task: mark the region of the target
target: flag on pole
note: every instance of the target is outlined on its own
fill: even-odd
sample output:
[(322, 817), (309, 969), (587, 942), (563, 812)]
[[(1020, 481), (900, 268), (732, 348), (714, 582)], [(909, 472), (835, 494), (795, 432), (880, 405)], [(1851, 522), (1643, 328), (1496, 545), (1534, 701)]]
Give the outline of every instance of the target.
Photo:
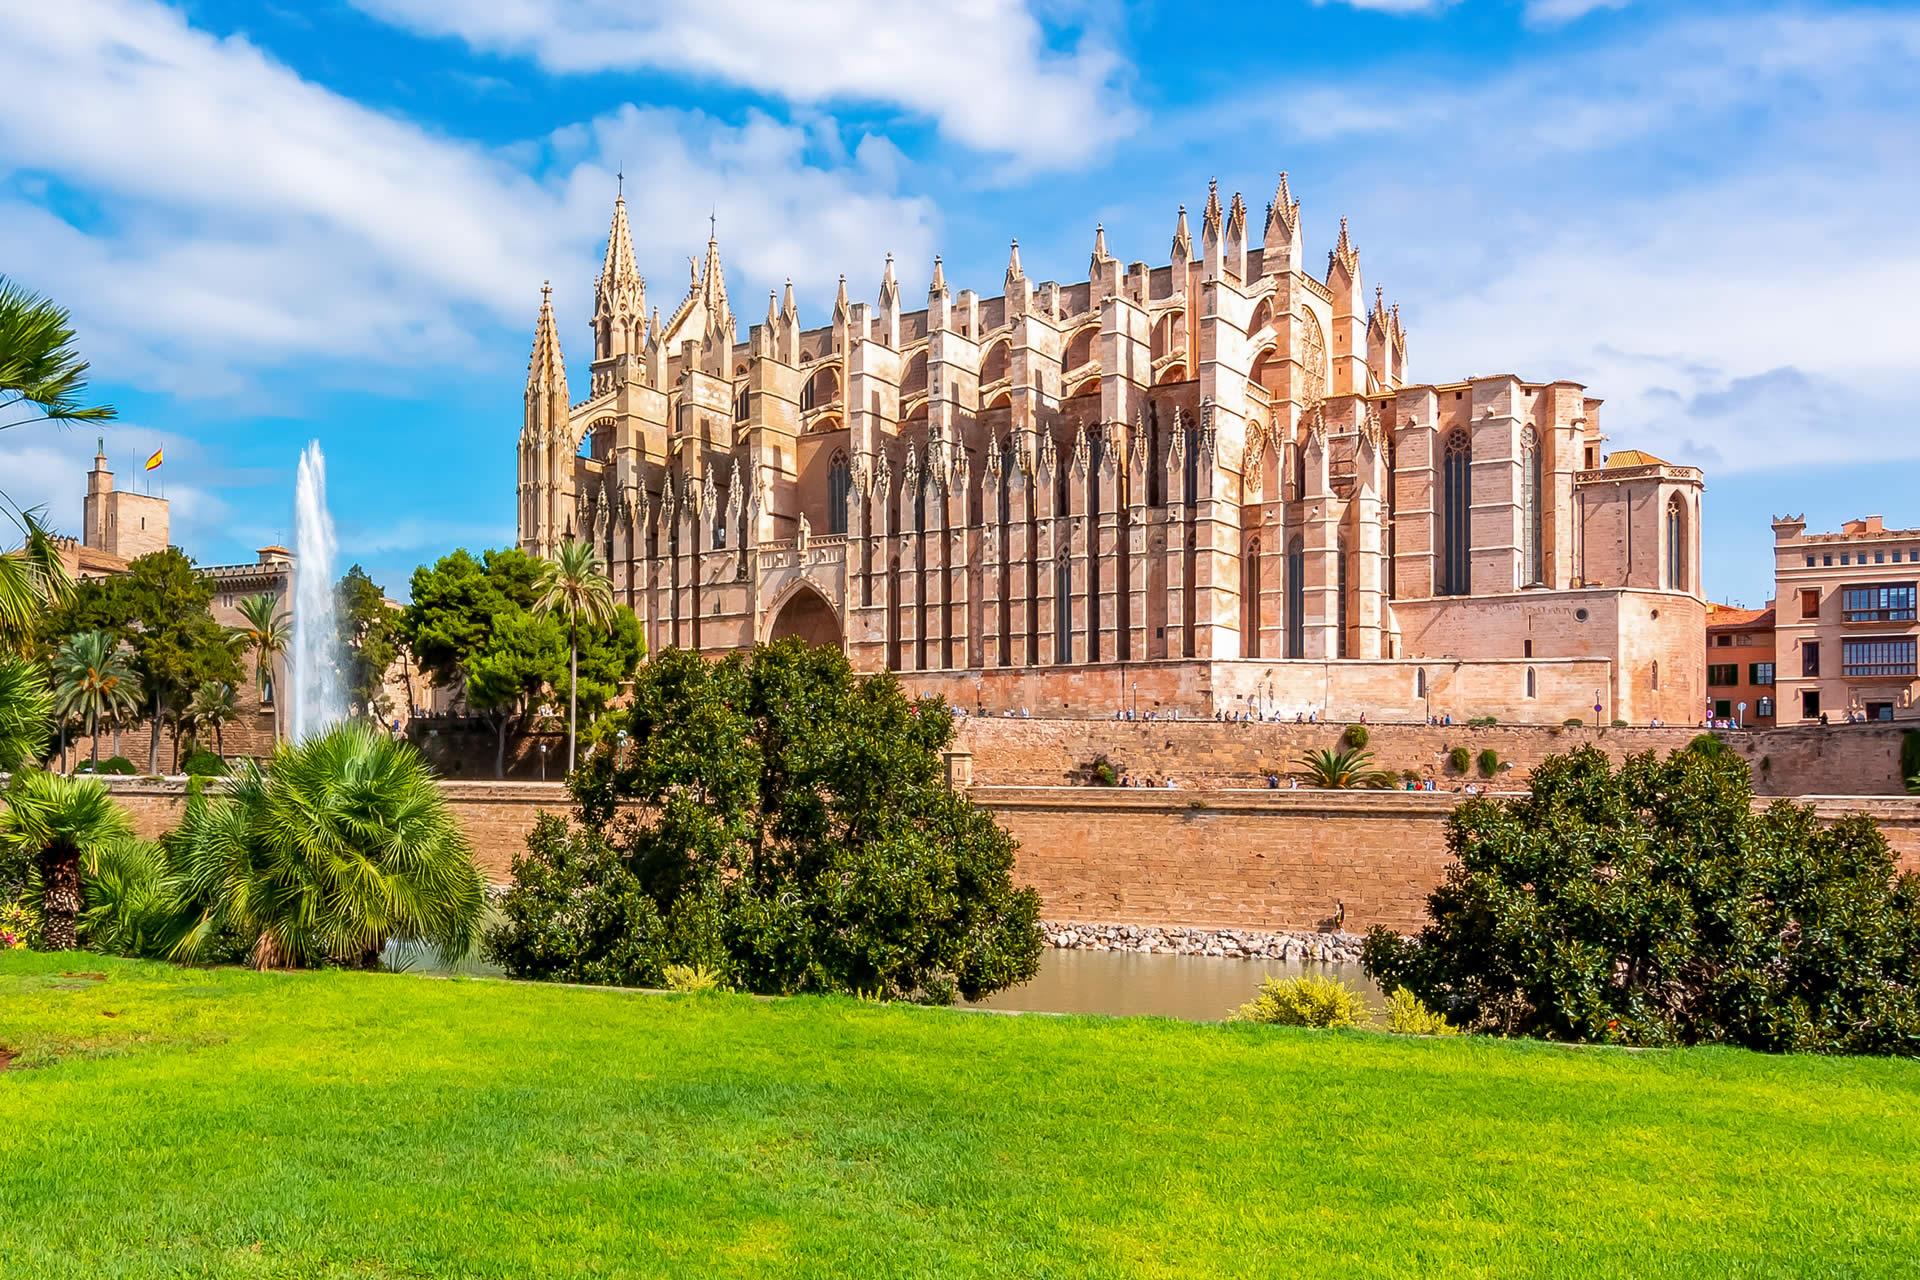
[(157, 449), (153, 455), (146, 461), (144, 470), (151, 471), (161, 466), (163, 461), (163, 451)]

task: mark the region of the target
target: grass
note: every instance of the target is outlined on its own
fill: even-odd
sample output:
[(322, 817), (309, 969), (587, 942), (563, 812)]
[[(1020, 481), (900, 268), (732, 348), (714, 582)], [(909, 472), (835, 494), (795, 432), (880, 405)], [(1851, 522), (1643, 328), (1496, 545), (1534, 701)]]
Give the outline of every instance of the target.
[(20, 1055), (0, 1077), (0, 1272), (8, 1276), (1094, 1276), (1868, 1276), (1920, 1274), (1920, 1063), (1771, 1057), (1728, 1051), (1641, 1053), (1148, 1020), (1000, 1016), (814, 999), (639, 994), (386, 974), (188, 971), (89, 956), (0, 955), (0, 1040)]

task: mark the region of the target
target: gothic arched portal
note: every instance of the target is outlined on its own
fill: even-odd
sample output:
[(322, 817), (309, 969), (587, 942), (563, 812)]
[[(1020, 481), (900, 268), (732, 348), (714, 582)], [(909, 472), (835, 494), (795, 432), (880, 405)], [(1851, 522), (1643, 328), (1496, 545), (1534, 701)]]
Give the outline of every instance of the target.
[(793, 591), (777, 610), (767, 633), (768, 643), (791, 637), (797, 637), (810, 646), (844, 647), (840, 623), (831, 606), (822, 595), (811, 587), (803, 585)]

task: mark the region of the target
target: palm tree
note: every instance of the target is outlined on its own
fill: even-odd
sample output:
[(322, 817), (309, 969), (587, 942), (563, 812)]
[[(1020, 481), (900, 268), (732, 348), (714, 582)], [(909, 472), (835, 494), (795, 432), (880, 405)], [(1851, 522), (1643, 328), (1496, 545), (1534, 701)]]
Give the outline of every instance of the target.
[(203, 955), (230, 931), (249, 941), (253, 964), (260, 969), (308, 965), (330, 958), (366, 964), (376, 959), (390, 940), (427, 943), (450, 962), (470, 952), (482, 918), (485, 891), (465, 837), (430, 769), (410, 744), (393, 740), (362, 721), (347, 720), (299, 744), (278, 744), (268, 770), (245, 761), (226, 795), (195, 794), (170, 845), (180, 877), (179, 896), (191, 916), (172, 953), (183, 960)]
[[(285, 651), (290, 639), (289, 613), (279, 605), (279, 599), (270, 592), (242, 598), (237, 605), (245, 624), (232, 630), (244, 650), (251, 650), (255, 656), (257, 689), (263, 702), (269, 698), (274, 658)], [(274, 733), (276, 743), (280, 735), (279, 701), (276, 693), (272, 698)]]
[(112, 406), (82, 407), (79, 402), (85, 390), (88, 366), (73, 349), (74, 332), (67, 310), (0, 277), (0, 410), (23, 404), (38, 412), (0, 424), (0, 430), (35, 420), (66, 422), (107, 420), (117, 416)]
[(36, 860), (42, 895), (43, 941), (48, 950), (68, 950), (77, 946), (77, 921), (82, 907), (81, 886), (82, 861), (97, 858), (104, 849), (135, 838), (130, 818), (96, 779), (72, 777), (28, 768), (15, 774), (7, 791), (5, 811), (0, 814), (0, 838)]
[(90, 631), (71, 636), (58, 648), (52, 662), (57, 712), (62, 718), (75, 714), (83, 719), (92, 740), (92, 762), (97, 773), (99, 762), (99, 732), (101, 718), (113, 719), (136, 712), (142, 696), (138, 679), (128, 663), (117, 638), (106, 631)]
[(567, 622), (570, 647), (569, 734), (568, 772), (574, 770), (577, 733), (578, 635), (581, 625), (610, 630), (615, 610), (611, 579), (604, 573), (591, 543), (570, 539), (562, 543), (555, 557), (542, 562), (539, 584), (541, 594), (535, 605), (538, 614), (558, 614)]
[(216, 752), (224, 758), (223, 728), (225, 724), (233, 722), (240, 715), (236, 694), (232, 685), (219, 681), (205, 681), (196, 691), (185, 714), (186, 719), (197, 739), (204, 731), (211, 730), (216, 740)]
[(1302, 756), (1298, 762), (1300, 775), (1311, 786), (1334, 789), (1383, 788), (1391, 784), (1392, 776), (1388, 771), (1374, 769), (1372, 752), (1354, 749), (1336, 751), (1330, 750), (1311, 751)]
[(9, 771), (38, 759), (44, 751), (53, 715), (53, 698), (45, 676), (37, 664), (9, 654), (0, 654), (0, 771)]
[(52, 536), (40, 522), (41, 514), (38, 510), (20, 512), (7, 507), (4, 513), (22, 530), (22, 546), (0, 556), (0, 644), (23, 655), (28, 652), (39, 624), (47, 611), (66, 602), (74, 587)]

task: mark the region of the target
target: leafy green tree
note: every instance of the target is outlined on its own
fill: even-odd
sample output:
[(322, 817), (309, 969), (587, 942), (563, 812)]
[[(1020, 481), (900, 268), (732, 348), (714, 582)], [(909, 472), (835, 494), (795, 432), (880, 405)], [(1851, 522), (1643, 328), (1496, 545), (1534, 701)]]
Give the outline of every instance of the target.
[(344, 683), (348, 700), (366, 714), (385, 714), (390, 708), (384, 691), (387, 674), (400, 654), (401, 611), (386, 600), (383, 592), (357, 563), (336, 584), (336, 611), (340, 626), (342, 647), (347, 659)]
[(1383, 788), (1392, 784), (1392, 774), (1374, 767), (1372, 754), (1364, 749), (1308, 751), (1298, 762), (1299, 776), (1311, 786), (1332, 789)]
[(224, 758), (223, 728), (238, 718), (240, 713), (236, 692), (232, 684), (210, 679), (200, 685), (183, 715), (184, 722), (191, 727), (196, 739), (209, 731), (213, 734), (218, 755)]
[(120, 595), (137, 673), (146, 696), (146, 710), (151, 729), (148, 771), (157, 771), (161, 725), (185, 711), (195, 691), (208, 681), (236, 683), (241, 675), (230, 632), (214, 621), (211, 611), (212, 586), (195, 573), (188, 558), (175, 547), (134, 559), (127, 572), (108, 581), (106, 591)]
[(111, 420), (117, 413), (110, 405), (83, 406), (88, 364), (79, 358), (73, 347), (75, 334), (68, 311), (0, 276), (0, 411), (25, 406), (28, 415), (0, 423), (0, 430), (41, 419), (65, 423)]
[(77, 946), (77, 923), (82, 906), (81, 885), (82, 861), (111, 844), (134, 838), (130, 820), (96, 779), (71, 777), (38, 769), (24, 769), (14, 775), (6, 793), (6, 807), (0, 813), (0, 839), (35, 861), (40, 890), (43, 944), (48, 950), (69, 950)]
[(280, 605), (279, 597), (271, 593), (262, 593), (242, 598), (237, 606), (244, 622), (232, 631), (243, 653), (251, 653), (255, 662), (256, 686), (262, 698), (272, 703), (275, 742), (280, 738), (279, 698), (273, 688), (273, 665), (276, 657), (285, 652), (291, 640), (290, 613)]
[(101, 720), (112, 721), (135, 713), (140, 703), (142, 690), (118, 636), (108, 631), (95, 630), (72, 635), (57, 649), (52, 663), (56, 714), (62, 717), (79, 716), (92, 740), (91, 757), (97, 773), (99, 762), (99, 739)]
[(167, 842), (182, 920), (169, 947), (176, 959), (199, 959), (237, 939), (256, 968), (308, 966), (328, 960), (364, 965), (374, 964), (390, 939), (428, 944), (450, 962), (467, 954), (475, 941), (486, 898), (465, 835), (417, 750), (359, 721), (348, 721), (300, 744), (280, 743), (267, 770), (243, 761), (227, 794), (199, 793), (190, 799), (181, 827)]
[(566, 627), (570, 649), (568, 769), (571, 773), (576, 763), (578, 658), (581, 631), (608, 631), (613, 626), (614, 604), (611, 581), (605, 574), (591, 544), (571, 539), (562, 543), (553, 559), (542, 561), (536, 613), (560, 617)]
[(1453, 811), (1447, 835), (1455, 861), (1427, 903), (1432, 923), (1412, 942), (1376, 927), (1365, 945), (1362, 962), (1383, 990), (1405, 987), (1435, 1011), (1470, 1029), (1553, 1039), (1655, 1045), (1726, 1042), (1763, 1050), (1920, 1054), (1920, 878), (1895, 875), (1893, 855), (1871, 819), (1854, 815), (1823, 829), (1810, 808), (1781, 801), (1755, 814), (1747, 765), (1733, 752), (1684, 749), (1661, 761), (1651, 751), (1613, 768), (1603, 753), (1585, 748), (1536, 767), (1527, 796), (1508, 800), (1471, 799)]
[(495, 619), (512, 611), (531, 612), (538, 597), (539, 561), (517, 549), (490, 550), (477, 559), (465, 550), (456, 550), (432, 566), (416, 568), (410, 583), (411, 600), (402, 612), (402, 634), (418, 666), (435, 686), (461, 689), (468, 678), (470, 657), (487, 647)]
[(465, 694), (468, 707), (483, 716), (496, 732), (496, 777), (504, 777), (506, 744), (511, 730), (524, 725), (537, 705), (543, 691), (562, 677), (565, 669), (565, 645), (557, 622), (519, 610), (501, 614), (485, 648), (470, 658)]
[(577, 824), (544, 823), (533, 834), (504, 904), (506, 923), (488, 939), (488, 953), (517, 975), (593, 981), (661, 981), (666, 964), (701, 965), (754, 992), (841, 991), (945, 1001), (957, 993), (973, 998), (1032, 977), (1040, 953), (1037, 895), (1012, 883), (1014, 843), (988, 813), (946, 786), (941, 752), (953, 737), (952, 715), (940, 699), (910, 700), (890, 674), (859, 680), (839, 650), (787, 641), (712, 662), (669, 649), (639, 671), (631, 705), (607, 718), (628, 736), (584, 757), (569, 781), (577, 806)]
[(46, 747), (54, 712), (54, 700), (45, 675), (36, 662), (0, 652), (0, 771), (11, 771), (26, 763), (40, 759)]
[(49, 611), (65, 605), (73, 594), (73, 584), (50, 533), (41, 525), (39, 511), (18, 512), (2, 507), (21, 532), (21, 546), (0, 556), (0, 647), (25, 656), (31, 651), (35, 635)]

